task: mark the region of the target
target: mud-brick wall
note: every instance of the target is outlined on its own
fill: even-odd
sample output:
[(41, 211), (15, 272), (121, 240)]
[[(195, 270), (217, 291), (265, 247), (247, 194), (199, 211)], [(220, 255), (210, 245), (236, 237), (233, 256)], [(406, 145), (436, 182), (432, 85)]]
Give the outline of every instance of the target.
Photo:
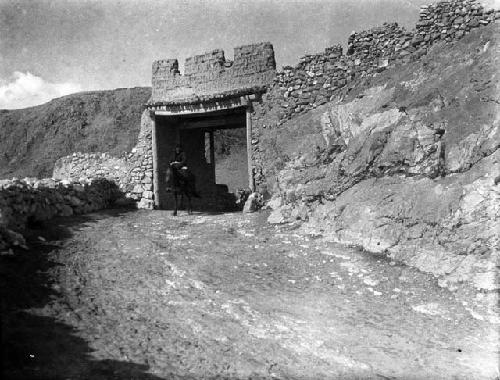
[(54, 179), (85, 180), (95, 178), (105, 178), (117, 184), (126, 197), (136, 200), (139, 208), (153, 208), (153, 181), (152, 138), (152, 123), (148, 111), (144, 111), (141, 120), (141, 128), (137, 144), (130, 152), (118, 157), (105, 153), (77, 153), (61, 158), (56, 162), (53, 173)]
[(263, 129), (275, 127), (279, 134), (280, 126), (289, 120), (318, 106), (341, 96), (352, 87), (357, 79), (376, 75), (381, 72), (396, 65), (414, 62), (426, 54), (429, 48), (439, 42), (450, 43), (461, 38), (475, 28), (487, 25), (498, 20), (500, 16), (500, 10), (487, 10), (475, 0), (452, 0), (421, 7), (419, 19), (414, 29), (409, 31), (395, 23), (384, 23), (382, 26), (351, 34), (348, 39), (348, 48), (344, 55), (342, 47), (337, 45), (326, 49), (322, 53), (303, 56), (295, 66), (287, 66), (277, 73), (274, 83), (262, 99), (262, 103), (254, 105), (253, 120), (253, 148), (254, 166), (257, 184), (264, 183), (266, 168), (272, 165), (268, 162), (269, 152), (263, 152), (259, 146)]
[(177, 59), (158, 60), (153, 63), (152, 72), (152, 98), (151, 103), (169, 102), (181, 99), (188, 99), (195, 96), (204, 96), (237, 89), (249, 88), (257, 86), (264, 86), (272, 83), (276, 73), (276, 67), (273, 48), (269, 42), (238, 47), (234, 49), (234, 61), (226, 60), (222, 50), (215, 50), (208, 53), (187, 58), (185, 62), (185, 72), (182, 76), (178, 69), (178, 63)]

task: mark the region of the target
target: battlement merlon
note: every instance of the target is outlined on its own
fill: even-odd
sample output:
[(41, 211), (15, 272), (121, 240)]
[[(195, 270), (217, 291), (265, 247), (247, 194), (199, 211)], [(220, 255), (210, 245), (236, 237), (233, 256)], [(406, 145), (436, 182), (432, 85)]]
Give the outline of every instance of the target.
[(208, 96), (222, 92), (232, 91), (245, 88), (271, 85), (276, 75), (276, 63), (272, 44), (268, 42), (242, 46), (234, 48), (234, 61), (226, 60), (223, 50), (218, 49), (207, 53), (187, 58), (185, 62), (184, 74), (179, 73), (177, 59), (158, 60), (153, 63), (152, 80), (153, 95), (152, 100), (157, 102), (177, 100), (185, 97), (200, 96)]
[(264, 43), (240, 46), (234, 49), (234, 57), (233, 70), (239, 71), (239, 74), (248, 74), (267, 71), (270, 70), (276, 70), (276, 65), (273, 46), (270, 42), (264, 42)]
[(180, 74), (179, 70), (178, 59), (166, 59), (164, 60), (158, 60), (153, 62), (152, 67), (152, 73), (153, 77), (165, 77), (178, 75)]
[[(241, 74), (250, 74), (263, 71), (271, 70), (275, 70), (276, 66), (273, 47), (269, 42), (241, 46), (234, 48), (234, 62), (226, 61), (223, 50), (218, 49), (199, 55), (188, 57), (185, 61), (185, 69), (184, 76), (202, 75), (208, 72), (229, 70), (233, 67), (237, 67)], [(178, 62), (176, 58), (153, 61), (153, 81), (155, 77), (162, 78), (179, 75)]]

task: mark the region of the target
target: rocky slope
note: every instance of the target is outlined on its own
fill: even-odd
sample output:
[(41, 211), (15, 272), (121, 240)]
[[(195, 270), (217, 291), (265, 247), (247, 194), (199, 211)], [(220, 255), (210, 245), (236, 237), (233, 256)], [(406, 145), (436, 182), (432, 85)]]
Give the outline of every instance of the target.
[(239, 189), (246, 189), (248, 186), (248, 172), (246, 140), (246, 128), (236, 128), (238, 129), (220, 130), (215, 132), (214, 136), (216, 169), (216, 183), (228, 185), (229, 191), (234, 193)]
[(344, 97), (321, 106), (282, 125), (279, 131), (265, 131), (260, 144), (267, 144), (268, 162), (279, 163), (274, 167), (275, 177), (269, 183), (275, 194), (269, 205), (275, 209), (269, 220), (275, 223), (305, 220), (304, 228), (312, 232), (320, 232), (339, 242), (357, 245), (374, 252), (384, 252), (394, 258), (439, 276), (441, 284), (454, 287), (457, 282), (468, 282), (483, 290), (491, 290), (499, 287), (495, 272), (498, 262), (498, 240), (500, 204), (499, 174), (500, 146), (499, 117), (500, 91), (498, 67), (500, 67), (499, 28), (496, 24), (475, 31), (459, 41), (451, 44), (438, 44), (419, 62), (389, 70), (373, 78), (354, 84)]
[(84, 152), (108, 152), (118, 155), (129, 150), (136, 144), (140, 126), (140, 118), (143, 107), (151, 95), (151, 89), (147, 87), (142, 88), (120, 89), (109, 91), (98, 91), (73, 94), (53, 100), (43, 105), (17, 110), (0, 110), (0, 178), (33, 176), (38, 178), (51, 176), (54, 163), (59, 158), (77, 151)]

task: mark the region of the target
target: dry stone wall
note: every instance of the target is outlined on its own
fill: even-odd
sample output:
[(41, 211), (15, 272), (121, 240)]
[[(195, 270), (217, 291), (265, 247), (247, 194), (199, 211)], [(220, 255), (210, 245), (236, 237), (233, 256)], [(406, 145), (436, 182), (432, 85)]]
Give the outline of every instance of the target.
[(152, 174), (151, 121), (148, 113), (144, 112), (141, 122), (141, 128), (138, 144), (128, 153), (118, 158), (106, 153), (76, 153), (59, 159), (56, 163), (52, 178), (46, 179), (26, 178), (22, 180), (17, 179), (0, 181), (0, 252), (8, 252), (10, 246), (25, 246), (25, 241), (21, 233), (30, 223), (48, 220), (57, 216), (67, 216), (87, 213), (112, 206), (116, 200), (125, 197), (138, 202), (138, 207), (153, 208)]
[[(174, 59), (161, 60), (153, 62), (153, 76), (152, 97), (147, 104), (156, 104), (181, 100), (188, 101), (190, 97), (216, 96), (236, 91), (243, 94), (247, 89), (250, 93), (261, 92), (264, 85), (272, 83), (275, 76), (275, 63), (273, 47), (269, 42), (238, 47), (234, 51), (234, 62), (227, 61), (222, 50), (216, 50), (209, 53), (188, 58), (185, 65), (185, 72), (182, 76), (178, 69), (178, 61)], [(130, 152), (119, 157), (103, 153), (77, 153), (61, 158), (56, 162), (53, 174), (53, 178), (76, 180), (94, 178), (105, 178), (115, 182), (128, 198), (138, 201), (138, 207), (153, 209), (153, 197), (152, 122), (147, 109), (141, 118), (141, 129), (137, 146)]]
[(130, 152), (118, 157), (113, 156), (106, 153), (76, 153), (62, 158), (57, 161), (54, 168), (53, 177), (57, 179), (67, 179), (75, 181), (97, 178), (104, 178), (116, 183), (125, 196), (138, 202), (138, 208), (153, 209), (153, 171), (151, 121), (148, 111), (144, 111), (141, 120), (141, 128), (138, 143)]
[(321, 105), (341, 97), (352, 87), (357, 79), (377, 75), (386, 69), (416, 61), (426, 54), (431, 47), (439, 42), (451, 42), (461, 38), (476, 28), (487, 25), (500, 19), (500, 10), (487, 10), (475, 0), (452, 0), (421, 7), (419, 19), (414, 30), (409, 31), (395, 23), (385, 23), (380, 27), (351, 34), (348, 39), (348, 48), (345, 55), (339, 45), (327, 48), (323, 53), (303, 56), (295, 67), (287, 66), (277, 74), (273, 84), (261, 103), (254, 106), (253, 154), (257, 184), (264, 184), (266, 175), (266, 154), (259, 145), (263, 130), (271, 128), (280, 129), (280, 125)]
[(115, 183), (104, 179), (100, 179), (77, 182), (73, 182), (66, 180), (59, 181), (52, 179), (26, 178), (22, 180), (17, 179), (0, 181), (0, 252), (4, 252), (11, 246), (20, 246), (25, 247), (26, 243), (21, 233), (30, 224), (45, 221), (57, 216), (67, 216), (87, 213), (108, 207), (121, 197), (121, 193)]
[[(178, 61), (174, 59), (155, 61), (153, 65), (153, 78), (152, 97), (148, 104), (159, 104), (174, 101), (188, 101), (197, 97), (205, 98), (236, 89), (267, 87), (267, 91), (253, 109), (252, 153), (256, 185), (263, 185), (266, 181), (268, 161), (261, 143), (264, 129), (275, 129), (278, 134), (282, 124), (321, 105), (341, 96), (354, 85), (354, 81), (360, 78), (377, 75), (388, 68), (415, 61), (427, 53), (430, 47), (441, 41), (450, 42), (461, 38), (472, 30), (496, 21), (500, 16), (499, 11), (487, 10), (474, 0), (452, 0), (421, 7), (419, 20), (415, 28), (409, 31), (395, 23), (386, 23), (379, 27), (365, 31), (353, 33), (348, 40), (348, 47), (345, 55), (340, 45), (327, 48), (323, 53), (304, 56), (295, 67), (284, 67), (282, 72), (276, 73), (273, 48), (269, 42), (235, 48), (234, 63), (225, 59), (223, 50), (218, 50), (186, 59), (184, 76), (179, 73)], [(114, 157), (104, 154), (76, 154), (58, 160), (53, 177), (74, 179), (103, 177), (115, 181), (127, 196), (139, 202), (139, 207), (153, 208), (151, 120), (146, 111), (143, 115), (138, 145), (129, 153), (120, 157)]]
[(440, 41), (450, 42), (460, 38), (475, 28), (486, 25), (500, 18), (500, 12), (492, 9), (486, 10), (474, 0), (452, 0), (421, 7), (418, 24), (414, 30), (409, 31), (395, 23), (384, 23), (383, 26), (351, 34), (348, 39), (348, 49), (344, 56), (341, 46), (335, 46), (325, 49), (324, 53), (303, 56), (295, 67), (284, 67), (282, 72), (278, 73), (274, 85), (280, 89), (276, 101), (281, 109), (281, 120), (288, 120), (296, 114), (305, 112), (327, 102), (338, 94), (340, 90), (356, 78), (372, 75), (398, 64), (408, 63), (422, 57), (433, 44)]
[[(275, 157), (289, 155), (282, 168), (276, 167), (265, 174), (274, 195), (267, 205), (274, 209), (268, 221), (275, 223), (301, 223), (304, 230), (344, 244), (354, 244), (368, 251), (387, 255), (396, 260), (436, 275), (439, 284), (455, 290), (472, 285), (480, 292), (498, 291), (500, 284), (495, 270), (499, 261), (499, 245), (500, 145), (498, 49), (500, 43), (499, 24), (479, 28), (451, 44), (440, 44), (430, 49), (425, 59), (401, 66), (364, 81), (342, 99), (330, 102), (284, 123), (277, 128), (264, 128), (259, 145), (278, 147)], [(266, 169), (271, 168), (276, 159), (269, 155), (262, 158)]]

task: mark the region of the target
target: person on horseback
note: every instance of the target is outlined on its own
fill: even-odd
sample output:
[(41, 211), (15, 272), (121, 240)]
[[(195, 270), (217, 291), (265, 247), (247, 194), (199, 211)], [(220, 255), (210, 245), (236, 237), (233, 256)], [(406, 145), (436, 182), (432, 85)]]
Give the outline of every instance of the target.
[(177, 144), (173, 153), (173, 155), (165, 174), (166, 190), (168, 192), (172, 192), (174, 197), (174, 207), (173, 216), (177, 215), (178, 205), (178, 196), (181, 195), (181, 209), (183, 203), (184, 195), (188, 201), (188, 211), (190, 215), (192, 212), (191, 197), (195, 197), (200, 198), (200, 196), (197, 192), (195, 186), (195, 175), (187, 168), (186, 155), (180, 144)]
[(170, 162), (170, 166), (174, 169), (180, 174), (182, 174), (181, 171), (182, 170), (186, 171), (188, 169), (186, 163), (186, 154), (182, 148), (181, 144), (177, 144), (172, 155), (172, 159)]
[(173, 173), (175, 177), (175, 180), (184, 183), (189, 180), (191, 172), (187, 166), (186, 159), (186, 154), (182, 148), (181, 144), (177, 144), (172, 155), (172, 159), (170, 162), (170, 166), (173, 170)]

